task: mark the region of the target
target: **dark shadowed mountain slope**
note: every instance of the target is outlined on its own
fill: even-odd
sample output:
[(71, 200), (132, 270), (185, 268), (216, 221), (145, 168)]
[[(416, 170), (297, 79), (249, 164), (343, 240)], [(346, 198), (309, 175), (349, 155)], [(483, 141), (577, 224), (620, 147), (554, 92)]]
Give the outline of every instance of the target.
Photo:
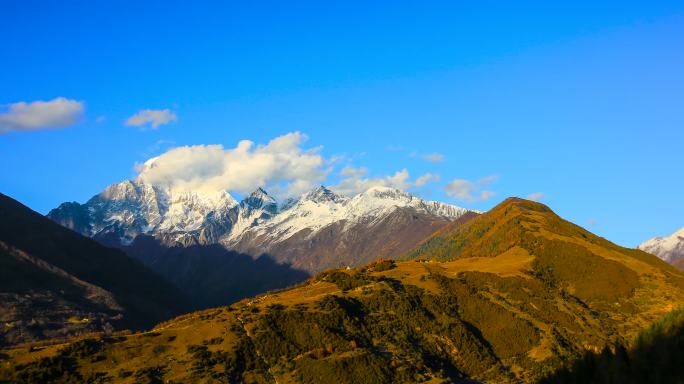
[(205, 308), (231, 304), (240, 299), (276, 289), (280, 289), (303, 281), (310, 277), (308, 273), (274, 261), (270, 256), (264, 255), (254, 258), (248, 255), (229, 250), (218, 244), (198, 244), (187, 246), (167, 246), (163, 240), (150, 236), (140, 235), (128, 246), (122, 247), (128, 255), (137, 259), (175, 284), (191, 299), (195, 308)]
[[(671, 309), (684, 305), (684, 275), (655, 257), (638, 251), (622, 249), (561, 219), (543, 205), (512, 198), (459, 229), (450, 228), (416, 252), (423, 257), (401, 262), (382, 260), (361, 268), (329, 270), (293, 288), (241, 301), (230, 306), (185, 315), (140, 334), (77, 341), (66, 346), (51, 346), (37, 354), (21, 349), (5, 352), (8, 363), (0, 371), (0, 379), (22, 380), (50, 377), (55, 383), (99, 377), (122, 383), (148, 381), (195, 383), (212, 382), (321, 383), (491, 382), (496, 383), (534, 382), (589, 351), (598, 352), (611, 345), (627, 344), (642, 330)], [(440, 260), (424, 259), (435, 246)], [(454, 253), (442, 251), (453, 246)], [(49, 369), (59, 363), (60, 369)], [(82, 356), (97, 355), (97, 359)]]
[(590, 352), (542, 380), (541, 384), (565, 384), (584, 383), (607, 384), (615, 383), (628, 384), (639, 384), (643, 383), (656, 384), (684, 383), (684, 310), (678, 309), (673, 311), (639, 334), (632, 347), (628, 348), (621, 344), (605, 348), (600, 353)]
[(110, 326), (134, 328), (145, 327), (178, 314), (187, 309), (187, 302), (174, 286), (118, 250), (107, 248), (55, 223), (5, 195), (0, 194), (0, 298), (0, 321), (3, 325), (0, 331), (3, 344), (34, 340), (39, 338), (65, 336), (90, 331), (101, 330)]

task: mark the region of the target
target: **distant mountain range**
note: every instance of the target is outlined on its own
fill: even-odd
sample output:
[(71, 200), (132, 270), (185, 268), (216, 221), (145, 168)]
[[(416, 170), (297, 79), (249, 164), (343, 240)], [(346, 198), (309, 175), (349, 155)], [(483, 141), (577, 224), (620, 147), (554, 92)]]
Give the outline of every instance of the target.
[(445, 225), (465, 222), (478, 214), (473, 211), (443, 203), (425, 200), (398, 189), (375, 187), (353, 197), (340, 196), (322, 185), (296, 199), (290, 199), (280, 204), (260, 187), (239, 202), (226, 192), (213, 193), (161, 188), (136, 180), (129, 180), (110, 186), (83, 204), (73, 202), (62, 204), (47, 215), (52, 220), (106, 245), (118, 247), (175, 283), (203, 307), (227, 304), (237, 299), (293, 284), (328, 268), (362, 265), (379, 258), (396, 256), (413, 248), (426, 237)]
[(7, 196), (0, 194), (0, 346), (39, 339), (72, 336), (89, 332), (127, 328), (144, 328), (191, 309), (188, 302), (176, 287), (120, 251), (102, 246), (96, 242), (58, 225)]
[[(591, 351), (609, 358), (611, 346), (628, 345), (646, 327), (672, 309), (684, 305), (684, 274), (656, 257), (639, 250), (620, 247), (560, 218), (545, 205), (511, 197), (489, 211), (461, 223), (445, 225), (401, 256), (405, 261), (380, 260), (358, 268), (328, 270), (292, 288), (245, 299), (232, 305), (188, 314), (164, 323), (147, 332), (117, 337), (95, 337), (62, 345), (50, 345), (38, 353), (25, 348), (7, 353), (8, 364), (0, 365), (0, 381), (37, 382), (142, 382), (386, 383), (395, 382), (513, 383), (535, 382)], [(672, 350), (681, 341), (672, 338)], [(634, 371), (647, 372), (635, 366)]]
[(653, 254), (683, 270), (684, 270), (684, 227), (669, 236), (663, 237), (657, 237), (648, 240), (641, 244), (638, 248), (647, 252)]
[[(250, 250), (252, 254), (270, 253), (284, 243), (289, 245), (280, 248), (289, 248), (293, 240), (313, 243), (322, 240), (320, 234), (325, 233), (324, 237), (330, 237), (332, 233), (352, 232), (359, 227), (373, 228), (398, 211), (416, 215), (416, 220), (428, 218), (440, 225), (458, 219), (471, 211), (436, 201), (427, 201), (397, 189), (382, 187), (374, 187), (352, 198), (339, 195), (321, 186), (295, 199), (289, 199), (280, 205), (260, 187), (238, 203), (228, 192), (205, 192), (156, 187), (138, 180), (128, 180), (110, 186), (84, 204), (64, 203), (47, 214), (50, 219), (89, 237), (118, 245), (130, 245), (138, 235), (151, 235), (163, 240), (166, 245), (190, 245), (221, 244), (235, 250)], [(338, 255), (339, 261), (310, 268), (312, 270), (333, 266), (340, 266), (347, 261), (343, 255)], [(300, 250), (297, 258), (305, 258), (304, 250)], [(434, 225), (424, 233), (431, 233)]]

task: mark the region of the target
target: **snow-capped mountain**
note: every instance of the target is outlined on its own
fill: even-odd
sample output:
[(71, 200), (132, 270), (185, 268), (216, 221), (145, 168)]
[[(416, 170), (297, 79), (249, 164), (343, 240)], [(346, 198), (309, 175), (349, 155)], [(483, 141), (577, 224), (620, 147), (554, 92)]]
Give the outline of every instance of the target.
[[(128, 244), (140, 234), (159, 235), (170, 235), (175, 241), (186, 242), (190, 239), (200, 243), (216, 243), (220, 237), (231, 229), (234, 223), (247, 218), (239, 217), (239, 205), (228, 192), (204, 193), (192, 191), (160, 188), (137, 180), (127, 180), (108, 187), (102, 192), (81, 205), (77, 203), (65, 203), (48, 213), (49, 218), (65, 226), (90, 237)], [(258, 198), (254, 201), (247, 199), (242, 203), (244, 207), (255, 203)]]
[(657, 237), (648, 240), (638, 246), (639, 249), (657, 256), (667, 262), (674, 263), (684, 258), (684, 227), (671, 235), (666, 237)]
[(340, 222), (344, 223), (343, 231), (357, 224), (364, 223), (370, 226), (400, 208), (410, 208), (419, 213), (449, 220), (457, 218), (468, 212), (466, 209), (434, 201), (427, 201), (400, 190), (386, 187), (374, 187), (352, 198), (341, 196), (322, 186), (321, 186), (304, 195), (270, 220), (263, 222), (259, 225), (246, 228), (244, 232), (235, 232), (223, 241), (227, 245), (233, 245), (246, 236), (264, 236), (269, 243), (281, 242), (302, 231), (308, 231), (308, 237), (314, 236), (317, 232), (333, 223)]
[(438, 202), (424, 200), (401, 190), (383, 187), (375, 187), (351, 198), (338, 195), (324, 187), (318, 187), (287, 206), (271, 219), (249, 228), (238, 235), (232, 234), (221, 241), (229, 248), (253, 255), (263, 253), (272, 255), (275, 259), (314, 274), (328, 268), (359, 265), (381, 258), (398, 256), (412, 248), (441, 227), (456, 220), (467, 220), (477, 213), (458, 207)]
[(382, 257), (397, 256), (410, 248), (443, 225), (473, 213), (463, 208), (443, 203), (425, 200), (397, 189), (376, 186), (353, 197), (340, 196), (322, 185), (296, 199), (289, 199), (279, 207), (275, 199), (259, 188), (238, 203), (227, 191), (210, 193), (157, 187), (138, 180), (128, 180), (110, 186), (84, 204), (65, 203), (48, 213), (49, 218), (76, 231), (110, 245), (123, 246), (131, 245), (136, 237), (142, 235), (154, 236), (168, 246), (184, 246), (216, 244), (257, 257), (266, 253), (276, 260), (313, 273), (325, 268), (358, 264)]

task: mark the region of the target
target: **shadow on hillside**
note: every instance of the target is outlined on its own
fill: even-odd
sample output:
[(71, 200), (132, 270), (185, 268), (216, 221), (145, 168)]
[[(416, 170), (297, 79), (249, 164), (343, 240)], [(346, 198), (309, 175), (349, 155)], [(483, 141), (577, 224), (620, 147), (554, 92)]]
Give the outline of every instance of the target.
[[(0, 317), (2, 322), (0, 334), (14, 333), (18, 336), (13, 342), (32, 341), (39, 338), (64, 336), (81, 332), (100, 330), (108, 322), (117, 328), (145, 328), (188, 311), (188, 301), (177, 288), (119, 250), (104, 247), (96, 242), (54, 222), (6, 195), (0, 193)], [(88, 317), (87, 322), (67, 322), (73, 316)]]
[(629, 350), (620, 345), (612, 349), (606, 348), (600, 353), (588, 353), (568, 366), (555, 372), (539, 382), (545, 384), (595, 383), (600, 384), (619, 383), (623, 384), (638, 383), (684, 383), (684, 310), (675, 310), (648, 329), (639, 335), (634, 346)]
[(138, 236), (132, 244), (122, 248), (128, 255), (140, 261), (178, 286), (193, 302), (197, 309), (226, 305), (242, 299), (272, 290), (284, 288), (303, 281), (310, 277), (307, 272), (293, 268), (289, 265), (277, 263), (271, 256), (265, 255), (255, 258), (245, 254), (229, 250), (218, 244), (206, 245), (194, 245), (186, 247), (175, 246), (171, 247), (165, 245), (152, 236)]

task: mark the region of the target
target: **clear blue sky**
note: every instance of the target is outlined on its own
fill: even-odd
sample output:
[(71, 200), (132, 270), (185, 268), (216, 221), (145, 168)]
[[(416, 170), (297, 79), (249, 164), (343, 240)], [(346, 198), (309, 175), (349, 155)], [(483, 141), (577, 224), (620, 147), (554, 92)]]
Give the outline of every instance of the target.
[[(630, 1), (505, 2), (470, 1), (370, 2), (366, 1), (316, 2), (203, 2), (45, 1), (11, 0), (0, 3), (0, 103), (6, 112), (13, 103), (65, 98), (85, 103), (83, 118), (66, 128), (0, 133), (0, 190), (44, 214), (63, 201), (84, 201), (107, 185), (136, 175), (133, 166), (176, 145), (219, 144), (233, 148), (242, 138), (261, 143), (295, 130), (309, 135), (305, 148), (323, 146), (321, 154), (327, 158), (345, 154), (344, 164), (369, 168), (369, 177), (381, 177), (406, 168), (414, 178), (427, 172), (440, 175), (440, 181), (412, 189), (419, 195), (485, 210), (507, 197), (543, 193), (542, 201), (566, 218), (622, 245), (634, 246), (649, 237), (668, 234), (684, 225), (684, 1)], [(484, 201), (461, 201), (446, 195), (443, 186), (455, 178), (476, 181), (491, 175), (499, 178), (482, 188), (496, 193)], [(179, 120), (154, 129), (126, 126), (122, 122), (141, 109), (170, 109)], [(435, 164), (422, 158), (435, 152), (445, 159)], [(330, 175), (330, 184), (339, 178), (339, 165)]]

